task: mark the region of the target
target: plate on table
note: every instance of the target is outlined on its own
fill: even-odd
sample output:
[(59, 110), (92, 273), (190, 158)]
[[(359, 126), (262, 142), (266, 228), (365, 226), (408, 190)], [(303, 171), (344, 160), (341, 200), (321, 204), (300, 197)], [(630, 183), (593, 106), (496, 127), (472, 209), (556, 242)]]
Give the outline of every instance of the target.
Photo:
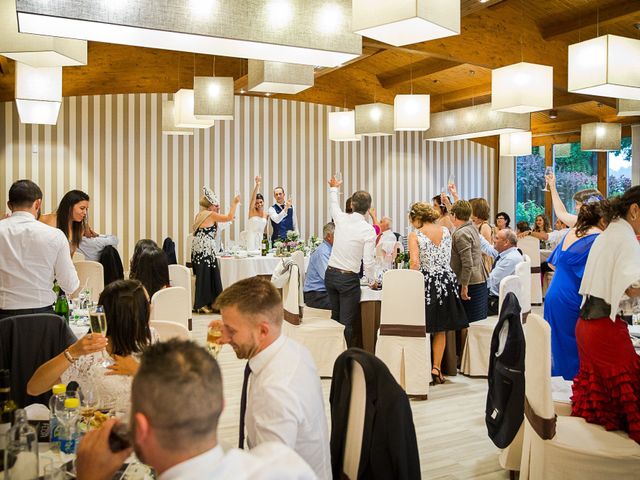
[[(113, 476), (111, 480), (154, 480), (157, 478), (153, 469), (141, 463), (135, 462), (124, 463)], [(67, 479), (76, 478), (73, 460), (72, 460), (62, 465), (67, 473)], [(39, 477), (39, 480), (44, 480), (44, 477)]]

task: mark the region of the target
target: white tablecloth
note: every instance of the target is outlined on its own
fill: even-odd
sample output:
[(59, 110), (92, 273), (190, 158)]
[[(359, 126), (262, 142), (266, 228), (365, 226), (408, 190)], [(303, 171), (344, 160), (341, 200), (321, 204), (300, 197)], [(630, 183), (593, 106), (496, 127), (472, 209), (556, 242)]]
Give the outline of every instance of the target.
[[(240, 280), (258, 275), (272, 275), (282, 258), (273, 256), (257, 256), (255, 257), (242, 258), (228, 257), (218, 257), (218, 263), (220, 270), (222, 285), (225, 288)], [(305, 257), (305, 270), (308, 266), (309, 257)]]
[(367, 286), (361, 286), (361, 295), (360, 302), (371, 301), (382, 301), (382, 289), (377, 290), (373, 290)]

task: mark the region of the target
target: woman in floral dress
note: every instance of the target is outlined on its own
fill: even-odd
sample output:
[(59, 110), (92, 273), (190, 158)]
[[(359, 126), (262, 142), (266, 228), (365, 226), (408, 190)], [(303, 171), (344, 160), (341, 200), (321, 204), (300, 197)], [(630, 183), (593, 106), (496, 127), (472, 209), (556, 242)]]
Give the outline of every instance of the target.
[(425, 300), (426, 328), (433, 338), (433, 368), (431, 372), (434, 383), (445, 383), (441, 371), (441, 364), (446, 342), (446, 331), (464, 328), (468, 326), (466, 315), (459, 296), (457, 279), (450, 266), (451, 248), (451, 236), (448, 229), (435, 223), (440, 214), (429, 203), (419, 202), (412, 205), (409, 215), (410, 222), (417, 230), (409, 234), (408, 241), (410, 260), (410, 268), (423, 272), (425, 284)]
[(196, 279), (194, 310), (200, 313), (212, 313), (215, 300), (222, 290), (222, 284), (216, 254), (216, 245), (215, 241), (218, 229), (218, 222), (229, 222), (233, 220), (237, 206), (240, 201), (240, 195), (234, 197), (231, 207), (227, 215), (219, 214), (220, 206), (216, 195), (207, 187), (203, 187), (203, 196), (199, 203), (203, 209), (196, 215), (193, 226), (194, 237), (191, 252), (192, 266)]

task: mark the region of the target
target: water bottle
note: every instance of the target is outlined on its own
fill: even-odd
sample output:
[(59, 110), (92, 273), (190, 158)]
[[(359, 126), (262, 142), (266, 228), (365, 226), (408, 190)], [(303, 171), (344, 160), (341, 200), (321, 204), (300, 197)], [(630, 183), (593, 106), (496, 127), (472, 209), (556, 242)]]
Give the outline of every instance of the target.
[(49, 401), (50, 417), (50, 424), (49, 428), (50, 438), (50, 450), (57, 451), (60, 447), (60, 426), (59, 417), (64, 409), (64, 402), (66, 398), (66, 384), (55, 384), (52, 389), (53, 394)]
[(15, 412), (15, 422), (8, 433), (4, 459), (5, 473), (4, 480), (33, 480), (38, 478), (38, 442), (36, 430), (28, 424), (26, 410), (20, 409)]
[(80, 413), (80, 400), (76, 397), (67, 397), (64, 402), (64, 410), (62, 415), (60, 418), (60, 451), (69, 454), (75, 454), (79, 437), (79, 430), (78, 425)]

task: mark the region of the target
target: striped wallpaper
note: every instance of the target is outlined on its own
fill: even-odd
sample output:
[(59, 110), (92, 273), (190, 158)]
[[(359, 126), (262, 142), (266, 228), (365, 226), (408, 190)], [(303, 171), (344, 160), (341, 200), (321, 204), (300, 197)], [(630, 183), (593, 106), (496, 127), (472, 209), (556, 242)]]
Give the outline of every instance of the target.
[(391, 137), (367, 137), (361, 142), (335, 143), (327, 139), (327, 115), (334, 107), (276, 99), (236, 96), (234, 122), (219, 122), (211, 129), (199, 130), (191, 137), (161, 135), (161, 101), (172, 97), (167, 94), (121, 94), (64, 98), (57, 126), (20, 124), (14, 102), (0, 103), (0, 197), (4, 205), (11, 182), (27, 177), (39, 184), (44, 194), (43, 213), (53, 212), (65, 191), (76, 188), (87, 192), (91, 197), (90, 222), (96, 231), (117, 235), (120, 239), (120, 253), (126, 263), (138, 238), (151, 238), (160, 243), (168, 235), (176, 242), (179, 262), (187, 256), (185, 243), (198, 203), (202, 185), (210, 185), (220, 198), (222, 210), (226, 212), (235, 191), (241, 192), (242, 201), (236, 221), (223, 234), (223, 243), (237, 238), (244, 226), (254, 175), (262, 175), (265, 198), (272, 202), (272, 188), (281, 184), (293, 199), (302, 237), (319, 232), (328, 218), (326, 181), (332, 172), (343, 172), (346, 195), (360, 188), (370, 191), (379, 216), (385, 215), (394, 218), (394, 230), (404, 232), (407, 226), (406, 213), (411, 202), (428, 199), (439, 191), (453, 172), (462, 197), (482, 196), (493, 202), (494, 150), (473, 142), (459, 141), (444, 143), (422, 142), (420, 133), (400, 132)]

